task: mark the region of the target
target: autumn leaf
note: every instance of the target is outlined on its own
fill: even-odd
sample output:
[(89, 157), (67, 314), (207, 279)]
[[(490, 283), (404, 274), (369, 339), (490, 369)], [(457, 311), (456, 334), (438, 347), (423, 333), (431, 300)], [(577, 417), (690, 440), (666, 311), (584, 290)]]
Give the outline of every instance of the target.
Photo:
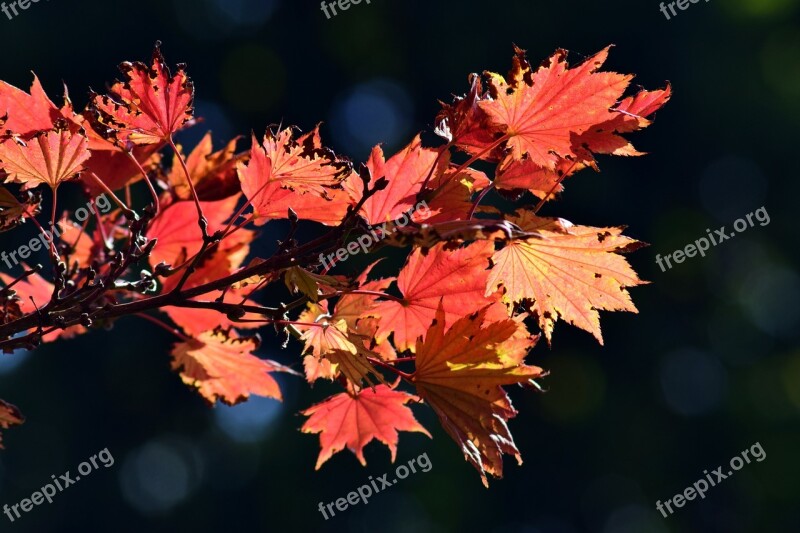
[[(203, 248), (203, 234), (198, 224), (196, 205), (190, 201), (179, 201), (164, 209), (148, 230), (147, 235), (148, 239), (157, 239), (157, 243), (150, 255), (150, 262), (153, 267), (162, 262), (173, 267), (188, 267), (187, 263)], [(210, 255), (196, 265), (194, 271), (187, 280), (185, 287), (189, 288), (231, 274), (242, 265), (249, 252), (249, 246), (256, 232), (246, 229), (240, 229), (220, 241)], [(199, 202), (208, 223), (208, 232), (213, 233), (226, 227), (226, 221), (231, 218), (235, 211), (239, 195), (216, 201)], [(162, 281), (164, 292), (174, 288), (183, 274), (183, 269)]]
[(306, 296), (313, 302), (317, 302), (319, 298), (321, 286), (335, 287), (341, 284), (335, 277), (326, 275), (319, 275), (299, 267), (292, 267), (287, 269), (284, 275), (285, 283), (291, 292), (295, 294), (299, 292)]
[[(289, 208), (297, 215), (299, 219), (317, 222), (329, 226), (337, 226), (344, 218), (353, 201), (347, 192), (343, 190), (332, 189), (328, 192), (327, 197), (310, 194), (299, 194), (292, 190), (282, 188), (276, 183), (270, 183), (264, 189), (264, 195), (257, 195), (257, 209), (254, 221), (255, 225), (263, 225), (271, 220), (288, 219)], [(247, 190), (246, 186), (242, 184), (242, 189)]]
[(334, 380), (338, 374), (338, 370), (335, 364), (326, 358), (322, 357), (318, 357), (309, 354), (303, 357), (304, 370), (307, 382), (312, 385), (316, 380), (321, 379)]
[(370, 312), (377, 307), (379, 295), (389, 287), (395, 278), (386, 278), (375, 280), (368, 280), (369, 275), (373, 269), (380, 261), (380, 259), (367, 266), (355, 280), (356, 290), (361, 291), (356, 293), (346, 292), (341, 296), (336, 304), (333, 316), (346, 322), (351, 332), (371, 335), (375, 333), (368, 327), (364, 328), (366, 320), (363, 316), (369, 316)]
[(253, 138), (252, 158), (261, 150), (266, 158), (266, 175), (260, 177), (263, 181), (280, 183), (281, 187), (291, 189), (301, 194), (310, 193), (325, 195), (329, 188), (337, 187), (350, 172), (351, 166), (348, 161), (338, 158), (333, 152), (322, 145), (318, 127), (294, 140), (294, 128), (287, 128), (277, 131), (268, 131), (264, 138), (262, 145), (258, 146)]
[(562, 181), (566, 178), (585, 168), (586, 164), (564, 159), (558, 161), (554, 169), (545, 168), (538, 165), (529, 159), (518, 160), (509, 155), (498, 166), (495, 176), (494, 185), (499, 189), (511, 190), (518, 189), (527, 189), (539, 198), (551, 200), (564, 189)]
[(643, 283), (620, 253), (638, 249), (643, 243), (621, 235), (623, 228), (616, 227), (602, 228), (574, 225), (562, 219), (537, 217), (527, 210), (510, 219), (526, 231), (536, 232), (538, 236), (509, 243), (492, 256), (493, 267), (488, 279), (486, 294), (491, 294), (499, 288), (503, 288), (503, 300), (510, 305), (524, 300), (533, 302), (531, 308), (538, 318), (541, 329), (550, 341), (555, 322), (560, 318), (591, 333), (602, 344), (598, 310), (638, 312), (625, 288)]
[[(222, 150), (213, 153), (212, 133), (208, 132), (194, 149), (185, 159), (186, 166), (199, 198), (205, 201), (221, 200), (240, 192), (240, 187), (236, 172), (236, 165), (239, 159), (236, 155), (236, 148), (239, 137), (230, 140)], [(183, 200), (188, 200), (192, 198), (191, 191), (187, 182), (185, 173), (176, 155), (173, 159), (172, 166), (167, 178), (177, 197)]]
[[(413, 208), (417, 204), (416, 195), (429, 173), (436, 174), (437, 169), (433, 168), (439, 158), (437, 150), (422, 147), (421, 137), (417, 135), (410, 144), (386, 161), (381, 146), (374, 147), (366, 164), (374, 181), (385, 177), (388, 181), (388, 187), (378, 191), (365, 202), (360, 213), (369, 224), (379, 224), (396, 219)], [(345, 183), (345, 187), (353, 198), (361, 198), (363, 194), (363, 184), (358, 179), (350, 179)], [(446, 158), (440, 161), (442, 171), (446, 168), (447, 162)]]
[(542, 375), (542, 369), (522, 363), (525, 355), (535, 342), (535, 338), (519, 334), (525, 326), (515, 320), (487, 321), (489, 307), (459, 319), (446, 331), (444, 309), (439, 307), (434, 321), (424, 340), (418, 340), (416, 348), (415, 371), (411, 378), (419, 395), (436, 413), (445, 430), (461, 448), (466, 458), (479, 472), (484, 484), (488, 486), (486, 474), (502, 478), (502, 455), (509, 454), (515, 456), (521, 465), (522, 461), (506, 422), (517, 414), (502, 386), (527, 382)]
[(309, 303), (307, 309), (299, 316), (297, 329), (302, 332), (300, 340), (305, 343), (305, 351), (311, 352), (316, 358), (336, 350), (341, 350), (353, 354), (357, 353), (357, 348), (348, 337), (348, 325), (344, 319), (332, 316), (328, 312), (327, 301), (318, 303)]
[(380, 259), (367, 266), (355, 280), (356, 290), (361, 292), (346, 292), (336, 302), (333, 319), (341, 319), (345, 321), (348, 327), (349, 336), (356, 346), (359, 353), (385, 361), (396, 359), (397, 355), (395, 350), (391, 343), (377, 339), (376, 334), (381, 320), (371, 315), (378, 306), (380, 297), (396, 278), (384, 278), (373, 280), (367, 280), (372, 269), (380, 262)]
[[(159, 240), (150, 256), (151, 265), (155, 266), (162, 261), (170, 265), (177, 266), (181, 262), (194, 255), (201, 249), (203, 241), (203, 235), (198, 223), (197, 209), (192, 201), (179, 201), (165, 208), (159, 216), (151, 225), (147, 234), (148, 239)], [(231, 197), (226, 199), (210, 202), (201, 202), (200, 204), (208, 224), (209, 234), (225, 228), (227, 221), (233, 216), (237, 202), (237, 197)]]
[(502, 157), (502, 150), (499, 146), (493, 147), (501, 134), (489, 126), (489, 117), (479, 104), (487, 99), (479, 75), (470, 75), (470, 90), (465, 96), (455, 97), (453, 104), (442, 104), (442, 109), (436, 119), (436, 133), (461, 150), (473, 156), (480, 156), (482, 160), (495, 161)]
[(229, 405), (234, 405), (249, 398), (251, 394), (281, 400), (281, 394), (277, 383), (271, 375), (272, 372), (280, 372), (297, 373), (290, 369), (273, 361), (261, 359), (251, 353), (258, 347), (258, 342), (253, 338), (239, 338), (232, 332), (218, 330), (201, 333), (197, 338), (176, 344), (172, 351), (172, 369), (180, 371), (180, 375), (184, 383), (196, 388), (209, 404), (214, 404), (218, 399)]
[[(594, 126), (576, 139), (575, 144), (584, 147), (589, 152), (622, 156), (636, 156), (644, 154), (634, 148), (630, 142), (619, 134), (635, 131), (649, 126), (651, 122), (648, 118), (669, 101), (672, 93), (671, 86), (667, 85), (665, 89), (653, 91), (641, 91), (635, 95), (625, 98), (611, 110), (615, 115), (609, 120)], [(591, 156), (586, 153), (582, 153), (582, 159), (590, 160)]]
[(411, 219), (418, 224), (435, 224), (469, 219), (472, 212), (473, 204), (472, 197), (475, 193), (488, 187), (491, 183), (485, 173), (471, 168), (460, 169), (452, 165), (449, 169), (430, 181), (425, 196), (425, 204), (416, 203)]
[(372, 388), (379, 383), (385, 383), (385, 379), (382, 375), (369, 361), (366, 354), (369, 353), (364, 349), (359, 349), (356, 353), (352, 353), (342, 350), (334, 350), (326, 354), (325, 359), (328, 359), (335, 368), (344, 375), (355, 390), (361, 389), (366, 384)]
[[(25, 419), (17, 407), (0, 399), (0, 428), (7, 429), (15, 425), (20, 425), (24, 423)], [(3, 449), (2, 440), (2, 434), (0, 434), (0, 449)]]
[(114, 83), (108, 95), (93, 94), (89, 108), (94, 127), (100, 135), (123, 148), (127, 143), (138, 144), (156, 144), (168, 141), (174, 133), (181, 129), (193, 116), (194, 86), (186, 73), (184, 65), (179, 65), (174, 75), (166, 65), (159, 43), (157, 43), (149, 66), (141, 62), (124, 62), (119, 67), (126, 80)]
[(72, 132), (68, 127), (37, 133), (32, 139), (25, 141), (17, 137), (13, 137), (0, 144), (0, 166), (8, 175), (8, 181), (22, 183), (24, 189), (35, 187), (43, 183), (55, 189), (63, 182), (73, 178), (82, 170), (83, 164), (89, 157), (88, 140), (82, 132)]
[(321, 449), (316, 465), (317, 470), (334, 454), (346, 448), (353, 452), (362, 465), (367, 465), (363, 454), (363, 448), (375, 438), (390, 449), (392, 462), (395, 460), (399, 438), (398, 431), (420, 432), (430, 437), (429, 433), (416, 420), (406, 404), (417, 399), (415, 396), (400, 391), (396, 391), (385, 385), (377, 385), (374, 389), (366, 388), (354, 394), (342, 393), (330, 397), (324, 401), (309, 408), (301, 413), (309, 418), (302, 427), (304, 433), (319, 433)]
[(457, 249), (448, 249), (444, 243), (436, 245), (425, 253), (418, 248), (412, 252), (397, 279), (397, 285), (402, 294), (401, 301), (387, 300), (381, 302), (373, 312), (382, 319), (376, 337), (381, 342), (394, 332), (394, 346), (399, 350), (414, 349), (418, 337), (425, 335), (436, 314), (440, 301), (445, 311), (445, 320), (449, 325), (465, 314), (471, 313), (493, 302), (493, 298), (485, 297), (488, 261), (494, 250), (494, 242), (480, 241)]
[(37, 76), (35, 74), (29, 93), (26, 92), (3, 81), (0, 81), (0, 116), (8, 115), (3, 128), (20, 136), (27, 137), (44, 130), (52, 129), (58, 120), (64, 118), (69, 119), (73, 115), (71, 105), (67, 99), (63, 108), (59, 109), (46, 94)]
[(539, 166), (553, 170), (561, 158), (578, 158), (573, 138), (590, 130), (592, 126), (612, 120), (616, 115), (611, 110), (626, 89), (632, 77), (611, 72), (597, 72), (606, 60), (610, 48), (606, 48), (570, 70), (566, 61), (566, 51), (560, 49), (544, 64), (533, 72), (522, 50), (517, 49), (512, 68), (507, 78), (492, 73), (488, 74), (492, 99), (478, 103), (487, 114), (489, 122), (509, 137), (507, 145), (513, 157), (518, 160), (527, 159)]
[[(382, 360), (390, 360), (396, 358), (396, 353), (389, 342), (378, 343), (374, 338), (379, 322), (371, 317), (361, 317), (377, 307), (378, 296), (366, 293), (380, 294), (392, 281), (391, 279), (367, 281), (369, 273), (377, 262), (368, 266), (355, 281), (357, 288), (365, 293), (356, 294), (348, 293), (340, 297), (333, 312), (329, 311), (328, 302), (309, 303), (304, 311), (298, 318), (296, 329), (302, 333), (301, 340), (305, 342), (305, 352), (311, 351), (312, 355), (305, 358), (306, 377), (310, 383), (321, 377), (333, 380), (340, 371), (349, 380), (352, 386), (359, 388), (365, 382), (373, 385), (378, 382), (383, 382), (383, 378), (367, 359), (371, 357)], [(318, 326), (306, 325), (311, 323), (327, 326), (324, 330)]]
[(341, 182), (350, 174), (351, 166), (349, 162), (336, 156), (332, 151), (322, 146), (318, 128), (294, 140), (294, 128), (288, 128), (278, 131), (268, 131), (261, 145), (253, 136), (250, 160), (247, 164), (239, 162), (237, 169), (242, 191), (253, 205), (255, 224), (261, 225), (272, 219), (287, 218), (291, 208), (300, 218), (317, 221), (332, 225), (340, 221), (351, 202), (349, 195), (341, 190)]

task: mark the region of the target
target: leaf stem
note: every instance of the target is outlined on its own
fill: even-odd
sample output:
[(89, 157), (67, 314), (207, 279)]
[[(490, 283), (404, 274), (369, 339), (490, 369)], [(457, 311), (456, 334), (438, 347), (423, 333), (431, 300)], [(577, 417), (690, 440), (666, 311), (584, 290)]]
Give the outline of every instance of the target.
[(395, 367), (386, 363), (386, 362), (373, 358), (366, 358), (370, 363), (374, 365), (382, 368), (410, 382), (412, 375), (401, 371)]

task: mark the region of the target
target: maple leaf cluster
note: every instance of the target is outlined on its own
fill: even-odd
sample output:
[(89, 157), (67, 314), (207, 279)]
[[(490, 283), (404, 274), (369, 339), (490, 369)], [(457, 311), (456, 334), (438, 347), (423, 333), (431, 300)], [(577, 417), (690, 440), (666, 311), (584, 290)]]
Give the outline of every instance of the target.
[[(306, 411), (303, 432), (319, 434), (321, 449), (316, 468), (346, 447), (364, 464), (363, 447), (376, 438), (396, 454), (399, 431), (430, 433), (416, 421), (411, 408), (427, 404), (482, 478), (502, 476), (504, 454), (522, 461), (507, 424), (517, 413), (504, 387), (515, 384), (533, 387), (545, 371), (524, 361), (543, 333), (549, 344), (559, 319), (585, 330), (602, 342), (598, 311), (636, 311), (626, 289), (643, 283), (621, 255), (642, 245), (615, 227), (591, 227), (538, 215), (540, 208), (563, 191), (565, 180), (583, 168), (598, 169), (597, 154), (640, 155), (623, 135), (649, 126), (652, 114), (670, 99), (671, 87), (624, 96), (632, 77), (602, 70), (609, 48), (570, 68), (563, 49), (535, 68), (517, 48), (509, 74), (471, 75), (468, 92), (443, 105), (436, 119), (437, 146), (425, 146), (418, 135), (398, 153), (388, 155), (377, 145), (366, 161), (357, 165), (323, 145), (318, 127), (304, 134), (292, 127), (271, 127), (242, 150), (242, 138), (231, 139), (216, 152), (209, 133), (188, 153), (174, 139), (176, 133), (197, 123), (192, 107), (195, 90), (184, 65), (170, 70), (157, 46), (150, 63), (122, 63), (122, 77), (104, 94), (91, 93), (86, 109), (77, 113), (66, 92), (62, 106), (52, 103), (35, 76), (29, 93), (0, 81), (0, 112), (4, 114), (0, 142), (0, 172), (10, 187), (0, 187), (0, 232), (34, 225), (42, 232), (40, 184), (50, 186), (51, 225), (60, 220), (63, 233), (46, 235), (50, 268), (25, 266), (21, 275), (1, 274), (0, 345), (5, 352), (82, 334), (125, 317), (142, 318), (175, 333), (171, 367), (209, 403), (235, 404), (253, 395), (282, 398), (274, 373), (303, 374), (309, 384), (322, 380), (342, 389)], [(374, 275), (379, 259), (357, 273), (318, 260), (381, 226), (383, 240), (368, 251), (376, 255), (387, 246), (410, 250), (396, 277)], [(114, 209), (77, 224), (58, 210), (58, 188), (67, 183), (77, 183), (90, 199), (102, 193), (113, 199)], [(282, 364), (259, 356), (259, 334), (284, 334), (300, 348), (297, 363)], [(254, 257), (250, 248), (261, 226), (275, 220), (289, 220), (288, 231), (270, 257)], [(492, 190), (517, 201), (514, 213), (480, 205)], [(18, 409), (1, 402), (0, 427), (22, 423)], [(297, 227), (313, 222), (322, 229), (319, 238), (300, 243)], [(267, 307), (262, 301), (266, 292), (285, 291), (285, 301)], [(151, 199), (141, 208), (131, 204), (135, 187), (147, 191)], [(429, 209), (424, 213), (412, 209), (423, 200)], [(410, 213), (410, 224), (394, 223)]]

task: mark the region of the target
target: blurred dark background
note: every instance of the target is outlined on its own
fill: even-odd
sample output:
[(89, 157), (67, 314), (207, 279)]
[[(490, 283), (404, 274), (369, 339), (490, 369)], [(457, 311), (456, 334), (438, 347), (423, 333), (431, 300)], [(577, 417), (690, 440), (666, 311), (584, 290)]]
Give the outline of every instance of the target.
[[(632, 290), (640, 315), (603, 313), (604, 348), (583, 332), (559, 322), (552, 348), (537, 346), (528, 360), (552, 371), (545, 396), (519, 389), (511, 392), (520, 414), (510, 425), (525, 462), (520, 468), (508, 459), (505, 479), (492, 481), (488, 490), (429, 413), (416, 410), (435, 438), (402, 433), (397, 465), (426, 452), (434, 465), (326, 522), (316, 508), (391, 470), (388, 451), (375, 443), (367, 447), (367, 469), (344, 451), (315, 473), (318, 437), (301, 434), (298, 412), (336, 390), (324, 384), (310, 390), (300, 378), (281, 379), (285, 402), (256, 399), (242, 406), (210, 409), (169, 370), (170, 335), (136, 318), (122, 320), (114, 329), (0, 358), (0, 397), (19, 405), (29, 421), (3, 434), (7, 449), (0, 453), (0, 504), (17, 502), (107, 446), (116, 464), (92, 474), (13, 524), (0, 515), (0, 531), (70, 532), (251, 531), (484, 531), (509, 533), (786, 532), (800, 528), (800, 376), (797, 200), (800, 194), (795, 147), (800, 114), (800, 24), (797, 0), (719, 0), (695, 3), (668, 22), (655, 0), (617, 1), (364, 1), (328, 20), (317, 2), (278, 0), (171, 0), (124, 2), (56, 0), (34, 4), (11, 21), (0, 15), (5, 52), (0, 55), (0, 78), (27, 90), (34, 69), (54, 99), (66, 82), (77, 107), (84, 107), (88, 86), (100, 90), (117, 76), (117, 62), (147, 58), (159, 38), (169, 63), (186, 62), (197, 86), (197, 110), (207, 121), (182, 137), (192, 144), (210, 127), (218, 142), (280, 122), (309, 129), (322, 119), (325, 143), (361, 161), (375, 142), (396, 151), (419, 130), (430, 130), (438, 100), (465, 91), (468, 72), (508, 70), (513, 43), (527, 49), (534, 64), (562, 46), (574, 62), (615, 42), (608, 68), (638, 74), (635, 83), (654, 89), (671, 80), (676, 94), (648, 131), (631, 136), (645, 158), (601, 158), (601, 175), (585, 171), (569, 181), (563, 200), (543, 211), (587, 225), (628, 225), (628, 234), (653, 244), (629, 257), (636, 269), (653, 284)], [(751, 464), (666, 519), (655, 510), (655, 500), (665, 501), (758, 441), (768, 458)], [(655, 263), (655, 254), (665, 255), (764, 205), (771, 220), (663, 273)], [(276, 342), (265, 342), (263, 355), (294, 362), (299, 344), (281, 353)], [(281, 236), (267, 227), (264, 243)]]

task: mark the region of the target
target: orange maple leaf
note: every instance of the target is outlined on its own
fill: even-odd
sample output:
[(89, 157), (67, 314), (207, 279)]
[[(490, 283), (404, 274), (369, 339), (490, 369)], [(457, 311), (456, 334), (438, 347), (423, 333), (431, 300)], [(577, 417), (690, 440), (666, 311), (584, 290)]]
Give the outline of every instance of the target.
[(560, 318), (593, 334), (602, 345), (602, 339), (598, 310), (618, 310), (638, 312), (625, 288), (643, 283), (620, 253), (634, 250), (644, 245), (636, 240), (621, 235), (623, 228), (614, 227), (604, 228), (576, 226), (562, 219), (537, 217), (527, 210), (509, 219), (526, 231), (538, 233), (535, 237), (511, 242), (492, 256), (493, 267), (488, 279), (486, 294), (494, 293), (499, 287), (503, 289), (503, 300), (510, 305), (525, 300), (533, 301), (531, 309), (537, 315), (541, 329), (550, 341), (555, 322)]
[(341, 183), (351, 173), (351, 166), (349, 162), (336, 156), (332, 151), (322, 146), (317, 125), (314, 130), (297, 138), (293, 138), (294, 128), (288, 128), (278, 131), (268, 131), (261, 145), (253, 136), (250, 160), (247, 164), (239, 162), (237, 169), (242, 190), (253, 206), (256, 225), (261, 225), (273, 219), (287, 218), (290, 207), (301, 218), (333, 225), (341, 220), (352, 201), (349, 195), (341, 189)]
[[(304, 311), (298, 318), (296, 329), (302, 333), (301, 340), (305, 341), (305, 352), (311, 351), (312, 355), (306, 356), (304, 360), (307, 382), (312, 383), (319, 378), (334, 379), (341, 371), (350, 381), (352, 386), (359, 387), (363, 380), (372, 383), (370, 376), (374, 376), (380, 382), (382, 378), (365, 358), (372, 357), (384, 360), (396, 359), (396, 353), (389, 342), (378, 343), (374, 338), (379, 324), (377, 319), (367, 316), (378, 304), (376, 295), (360, 294), (345, 294), (340, 297), (333, 312), (329, 311), (328, 302), (324, 300), (318, 303), (309, 303)], [(367, 277), (378, 261), (368, 266), (355, 281), (358, 290), (378, 293), (386, 289), (394, 279), (381, 279), (367, 282)], [(306, 323), (322, 323), (328, 323), (328, 331), (322, 332), (320, 327), (302, 325)], [(332, 324), (336, 324), (331, 331)]]
[(456, 166), (451, 164), (449, 168), (437, 178), (432, 178), (429, 182), (428, 188), (432, 189), (432, 192), (426, 191), (427, 210), (418, 205), (412, 216), (414, 222), (428, 225), (469, 219), (473, 206), (472, 197), (474, 193), (482, 190), (492, 184), (484, 172), (469, 168), (459, 170)]
[(251, 353), (259, 346), (255, 338), (237, 338), (233, 332), (218, 330), (201, 333), (194, 339), (176, 344), (172, 351), (172, 370), (180, 370), (180, 376), (185, 384), (195, 387), (208, 403), (212, 404), (218, 400), (232, 406), (247, 399), (252, 394), (281, 400), (281, 394), (278, 384), (271, 375), (272, 372), (286, 372), (296, 374), (293, 370), (273, 361), (261, 359)]
[[(387, 360), (396, 358), (396, 354), (391, 344), (387, 342), (379, 343), (374, 339), (379, 323), (377, 319), (370, 316), (372, 311), (378, 306), (378, 295), (360, 293), (354, 294), (350, 293), (342, 295), (336, 304), (333, 318), (345, 320), (352, 337), (361, 340), (368, 349), (382, 359)], [(386, 290), (395, 279), (389, 278), (367, 281), (368, 275), (379, 261), (372, 262), (355, 280), (358, 290), (378, 294)]]
[(518, 160), (509, 155), (498, 165), (495, 175), (494, 185), (499, 189), (527, 189), (539, 198), (553, 199), (556, 194), (562, 192), (564, 188), (562, 180), (585, 168), (586, 164), (565, 159), (560, 159), (556, 165), (555, 169), (549, 169), (538, 165), (529, 159)]
[(319, 379), (323, 379), (334, 380), (338, 374), (339, 371), (335, 364), (326, 358), (320, 358), (313, 355), (307, 355), (303, 358), (304, 370), (307, 382), (312, 384)]
[(478, 103), (489, 117), (487, 121), (509, 137), (507, 145), (515, 159), (528, 159), (542, 167), (554, 169), (560, 158), (577, 158), (574, 137), (588, 131), (593, 125), (612, 120), (616, 116), (611, 109), (626, 89), (632, 77), (611, 72), (597, 72), (608, 57), (609, 46), (572, 69), (567, 66), (565, 50), (558, 50), (546, 63), (533, 72), (523, 50), (517, 49), (512, 68), (507, 79), (498, 74), (488, 73), (490, 89), (493, 99)]
[(595, 125), (576, 139), (575, 144), (586, 149), (581, 155), (585, 159), (590, 160), (591, 156), (585, 151), (622, 156), (636, 156), (644, 154), (634, 148), (630, 142), (619, 134), (635, 131), (649, 126), (652, 122), (647, 119), (670, 100), (672, 92), (670, 84), (664, 89), (653, 91), (641, 91), (635, 95), (625, 98), (611, 110), (615, 115), (609, 120)]
[[(368, 357), (383, 359), (394, 359), (396, 355), (388, 342), (380, 344), (371, 341), (378, 324), (360, 316), (376, 306), (375, 297), (361, 294), (343, 296), (337, 305), (334, 313), (329, 313), (327, 301), (307, 304), (307, 308), (299, 317), (296, 329), (303, 333), (299, 339), (305, 342), (305, 352), (311, 352), (311, 356), (317, 359), (317, 363), (306, 360), (307, 379), (310, 383), (321, 377), (332, 379), (341, 371), (354, 387), (360, 388), (363, 382), (374, 384), (384, 379), (368, 361)], [(365, 282), (363, 288), (369, 290), (381, 290), (390, 284), (391, 280), (382, 280), (375, 282)], [(322, 359), (327, 359), (331, 365), (322, 366)], [(371, 264), (361, 278), (372, 268)], [(304, 324), (320, 324), (314, 326)]]
[(513, 454), (521, 465), (522, 459), (505, 422), (517, 414), (502, 386), (527, 382), (542, 375), (542, 369), (522, 363), (527, 352), (535, 343), (536, 338), (521, 333), (526, 330), (521, 322), (510, 319), (498, 321), (487, 320), (489, 307), (459, 319), (446, 332), (444, 310), (439, 306), (435, 320), (424, 341), (419, 340), (416, 347), (416, 370), (410, 378), (417, 388), (417, 393), (436, 413), (445, 430), (461, 448), (466, 458), (480, 473), (484, 484), (488, 486), (486, 473), (502, 478), (502, 454)]
[(362, 465), (367, 465), (363, 454), (363, 448), (375, 438), (390, 449), (392, 462), (395, 460), (399, 438), (398, 431), (420, 432), (430, 437), (428, 431), (416, 421), (411, 410), (405, 404), (418, 399), (414, 396), (400, 391), (396, 391), (385, 385), (377, 385), (376, 387), (363, 389), (356, 394), (342, 393), (329, 397), (324, 401), (307, 409), (302, 414), (309, 417), (301, 429), (304, 433), (319, 433), (321, 449), (316, 465), (317, 470), (334, 454), (346, 448), (353, 452)]
[(307, 309), (299, 316), (299, 321), (317, 325), (313, 326), (298, 325), (297, 329), (302, 332), (300, 339), (307, 345), (305, 349), (317, 358), (335, 350), (343, 350), (355, 355), (358, 350), (348, 337), (348, 325), (344, 319), (332, 316), (328, 312), (327, 301), (318, 303), (309, 303)]
[(87, 139), (82, 131), (72, 132), (67, 126), (37, 133), (32, 139), (25, 141), (18, 137), (13, 137), (0, 144), (0, 166), (8, 175), (8, 181), (22, 183), (24, 189), (33, 188), (43, 183), (49, 185), (54, 190), (63, 182), (73, 178), (82, 170), (83, 164), (90, 156)]

